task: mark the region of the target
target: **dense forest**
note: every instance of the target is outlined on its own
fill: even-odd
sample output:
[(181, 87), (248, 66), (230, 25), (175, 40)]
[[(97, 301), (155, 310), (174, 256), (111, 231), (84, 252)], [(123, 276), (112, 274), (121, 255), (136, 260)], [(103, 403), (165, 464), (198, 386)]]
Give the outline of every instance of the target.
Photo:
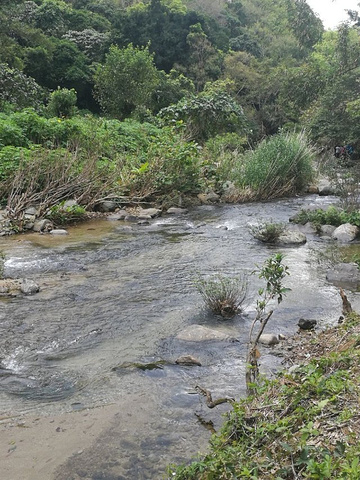
[[(306, 140), (325, 148), (351, 143), (358, 148), (360, 135), (360, 86), (359, 81), (360, 63), (359, 21), (357, 12), (349, 11), (349, 21), (341, 24), (336, 31), (325, 31), (320, 20), (304, 0), (241, 0), (212, 2), (208, 0), (152, 0), (148, 1), (116, 0), (3, 0), (0, 7), (0, 174), (2, 203), (19, 213), (26, 205), (14, 190), (14, 171), (23, 180), (22, 191), (30, 186), (23, 177), (30, 164), (38, 173), (53, 160), (63, 172), (65, 162), (80, 165), (95, 168), (102, 185), (101, 196), (117, 188), (121, 194), (135, 194), (141, 197), (178, 191), (196, 193), (200, 188), (219, 190), (226, 180), (242, 190), (233, 200), (247, 198), (245, 191), (251, 189), (253, 198), (261, 198), (256, 172), (249, 172), (249, 151), (270, 136), (282, 136), (277, 142), (303, 142), (306, 131)], [(95, 193), (74, 186), (61, 195), (44, 198), (31, 197), (47, 206), (68, 196), (77, 196), (87, 205), (96, 203)], [(294, 178), (294, 166), (287, 177)], [(111, 171), (111, 178), (103, 179)], [(99, 181), (94, 189), (99, 192)]]

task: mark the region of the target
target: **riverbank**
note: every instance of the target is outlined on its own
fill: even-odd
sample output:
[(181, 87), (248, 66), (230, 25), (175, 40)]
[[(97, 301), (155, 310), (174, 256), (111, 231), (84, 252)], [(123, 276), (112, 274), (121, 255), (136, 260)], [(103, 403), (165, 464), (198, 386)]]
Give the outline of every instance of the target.
[(235, 405), (220, 433), (212, 438), (210, 454), (186, 467), (179, 467), (171, 477), (177, 480), (203, 480), (217, 478), (229, 479), (240, 478), (269, 480), (282, 479), (341, 479), (354, 480), (359, 479), (360, 429), (360, 416), (358, 410), (360, 398), (359, 362), (360, 354), (360, 316), (352, 312), (337, 326), (318, 333), (310, 332), (298, 334), (284, 344), (286, 353), (284, 361), (289, 368), (282, 372), (275, 381), (264, 381), (254, 397), (249, 397)]

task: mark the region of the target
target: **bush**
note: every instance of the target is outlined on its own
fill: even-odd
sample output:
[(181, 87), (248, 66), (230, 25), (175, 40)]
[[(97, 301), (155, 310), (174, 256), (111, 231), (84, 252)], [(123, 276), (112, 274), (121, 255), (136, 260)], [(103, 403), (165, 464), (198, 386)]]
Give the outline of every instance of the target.
[(169, 127), (161, 130), (157, 136), (153, 136), (148, 146), (140, 154), (132, 157), (124, 169), (122, 182), (126, 185), (133, 195), (148, 197), (155, 194), (159, 196), (166, 195), (175, 191), (183, 193), (195, 193), (199, 191), (200, 179), (200, 162), (198, 145), (193, 142), (187, 142), (180, 135), (176, 133), (174, 129)]
[(276, 243), (283, 232), (284, 232), (285, 228), (284, 224), (278, 223), (265, 222), (258, 225), (251, 226), (251, 232), (254, 237), (259, 240), (266, 243)]
[(206, 280), (200, 277), (196, 279), (195, 286), (203, 298), (206, 306), (208, 308), (215, 314), (225, 317), (233, 317), (238, 312), (246, 297), (248, 283), (246, 277), (242, 275), (235, 277), (228, 277), (220, 274), (216, 274)]
[(77, 205), (73, 205), (65, 207), (65, 201), (51, 207), (45, 216), (50, 220), (56, 225), (63, 225), (77, 222), (83, 220), (86, 216), (86, 211), (84, 207)]
[(48, 112), (50, 116), (63, 117), (72, 117), (76, 112), (77, 94), (74, 89), (60, 88), (51, 93), (49, 103), (47, 107)]
[(239, 164), (237, 175), (237, 183), (244, 188), (250, 187), (253, 199), (268, 199), (293, 194), (302, 190), (309, 182), (313, 176), (312, 161), (314, 159), (315, 151), (308, 143), (304, 133), (297, 134), (285, 133), (281, 133), (261, 142), (256, 149), (246, 152), (243, 159)]
[(345, 211), (332, 206), (331, 206), (327, 210), (319, 209), (314, 211), (306, 210), (302, 209), (293, 219), (293, 223), (306, 224), (308, 221), (316, 226), (325, 225), (332, 225), (337, 227), (342, 224), (349, 223), (356, 226), (360, 228), (360, 211), (355, 211), (351, 210), (350, 212)]

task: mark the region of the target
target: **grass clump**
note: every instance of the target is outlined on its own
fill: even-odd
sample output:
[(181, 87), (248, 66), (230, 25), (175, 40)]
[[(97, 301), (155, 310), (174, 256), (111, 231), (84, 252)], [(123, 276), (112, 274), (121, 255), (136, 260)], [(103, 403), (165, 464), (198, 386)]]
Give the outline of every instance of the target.
[(313, 177), (312, 161), (315, 155), (314, 149), (309, 144), (304, 133), (280, 133), (261, 142), (256, 149), (246, 152), (239, 167), (237, 183), (244, 188), (250, 188), (253, 199), (269, 199), (293, 194), (303, 190)]
[(243, 274), (236, 277), (231, 277), (220, 274), (216, 274), (206, 279), (199, 277), (195, 280), (195, 286), (201, 295), (207, 308), (217, 315), (220, 315), (226, 318), (233, 317), (240, 309), (246, 297), (248, 284), (246, 276)]
[(276, 243), (279, 239), (280, 236), (284, 233), (285, 229), (285, 225), (281, 223), (269, 222), (264, 222), (257, 225), (250, 226), (250, 231), (255, 238), (265, 243)]
[(251, 479), (268, 480), (333, 479), (358, 480), (360, 463), (360, 425), (358, 407), (360, 399), (360, 340), (360, 316), (353, 313), (341, 325), (317, 334), (315, 342), (312, 335), (303, 336), (292, 343), (292, 351), (287, 354), (289, 363), (303, 364), (291, 374), (284, 372), (272, 381), (266, 381), (258, 387), (254, 395), (233, 404), (233, 408), (220, 432), (212, 436), (209, 454), (189, 465), (170, 468), (170, 478), (177, 480)]

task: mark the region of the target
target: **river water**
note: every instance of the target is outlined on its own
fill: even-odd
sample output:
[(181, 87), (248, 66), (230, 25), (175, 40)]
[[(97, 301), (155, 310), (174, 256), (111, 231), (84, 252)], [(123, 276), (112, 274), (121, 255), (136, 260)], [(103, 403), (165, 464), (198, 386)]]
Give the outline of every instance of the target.
[[(164, 478), (167, 463), (188, 461), (197, 451), (205, 448), (210, 434), (199, 421), (199, 417), (220, 426), (226, 406), (209, 411), (195, 389), (196, 384), (209, 389), (215, 398), (227, 395), (238, 398), (245, 394), (244, 365), (249, 327), (253, 318), (257, 289), (263, 285), (256, 275), (250, 275), (249, 290), (243, 314), (225, 321), (210, 314), (204, 309), (201, 297), (194, 287), (194, 277), (218, 272), (228, 275), (252, 271), (273, 253), (283, 251), (290, 273), (285, 282), (291, 289), (281, 305), (277, 306), (267, 328), (270, 333), (295, 334), (299, 318), (316, 318), (322, 327), (336, 322), (341, 313), (341, 301), (336, 288), (326, 282), (324, 273), (314, 259), (314, 252), (325, 248), (326, 242), (309, 233), (306, 245), (280, 249), (262, 244), (252, 237), (249, 226), (260, 221), (285, 222), (301, 208), (313, 205), (320, 207), (333, 201), (330, 197), (309, 196), (266, 203), (195, 207), (186, 215), (160, 217), (145, 225), (104, 219), (69, 228), (69, 235), (61, 237), (34, 233), (0, 239), (0, 249), (6, 254), (5, 275), (14, 278), (31, 278), (41, 286), (39, 294), (0, 300), (0, 355), (3, 367), (11, 371), (11, 375), (0, 375), (0, 411), (8, 415), (50, 415), (115, 403), (130, 411), (127, 420), (109, 430), (101, 445), (84, 460), (72, 461), (71, 471), (81, 468), (85, 479), (151, 479)], [(238, 342), (181, 342), (174, 336), (193, 323), (221, 330), (236, 338)], [(265, 348), (262, 363), (263, 370), (270, 373), (279, 367), (281, 361)], [(202, 367), (186, 367), (173, 364), (180, 354), (192, 354), (201, 361)], [(164, 362), (156, 368), (142, 370), (134, 367), (134, 363), (146, 364), (159, 361)], [(142, 415), (131, 415), (131, 403), (142, 410)], [(65, 480), (71, 477), (58, 473), (57, 480)]]

